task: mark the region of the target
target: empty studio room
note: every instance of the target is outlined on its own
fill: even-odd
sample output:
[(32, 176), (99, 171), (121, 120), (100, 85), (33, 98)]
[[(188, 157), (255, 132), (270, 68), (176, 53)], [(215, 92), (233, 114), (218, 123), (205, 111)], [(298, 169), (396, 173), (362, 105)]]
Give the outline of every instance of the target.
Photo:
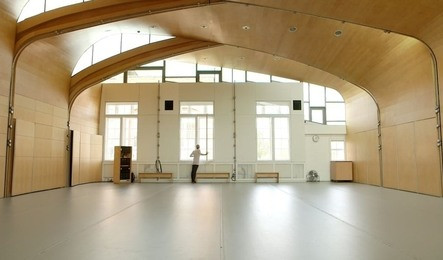
[(0, 259), (360, 259), (443, 259), (443, 161), (441, 116), (443, 61), (443, 2), (438, 0), (64, 0), (0, 0)]

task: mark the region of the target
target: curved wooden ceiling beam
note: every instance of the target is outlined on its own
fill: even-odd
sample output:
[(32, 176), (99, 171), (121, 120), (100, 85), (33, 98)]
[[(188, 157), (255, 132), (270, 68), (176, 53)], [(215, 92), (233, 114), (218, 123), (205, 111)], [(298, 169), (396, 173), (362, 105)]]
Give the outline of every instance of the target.
[(152, 0), (148, 1), (132, 0), (121, 0), (119, 1), (93, 1), (54, 10), (25, 20), (17, 25), (17, 30), (15, 52), (17, 56), (26, 46), (35, 41), (44, 38), (108, 23), (154, 14), (204, 6), (224, 2), (224, 0)]
[(139, 65), (163, 59), (182, 54), (213, 47), (221, 45), (220, 44), (212, 42), (180, 38), (176, 38), (150, 44), (116, 55), (91, 66), (75, 75), (71, 78), (71, 82), (69, 98), (69, 108), (70, 110), (76, 98), (81, 92), (94, 85), (97, 84), (110, 77), (118, 74)]

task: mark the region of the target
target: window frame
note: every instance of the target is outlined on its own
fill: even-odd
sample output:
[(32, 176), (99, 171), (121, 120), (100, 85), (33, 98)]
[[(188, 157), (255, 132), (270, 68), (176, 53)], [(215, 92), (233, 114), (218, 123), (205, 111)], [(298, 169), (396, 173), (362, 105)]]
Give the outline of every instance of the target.
[[(136, 146), (132, 148), (133, 152), (132, 153), (133, 158), (132, 159), (133, 161), (137, 161), (138, 157), (138, 148), (137, 150), (138, 144), (138, 116), (139, 102), (133, 101), (124, 102), (118, 101), (106, 101), (105, 104), (104, 112), (105, 122), (104, 131), (105, 129), (104, 144), (103, 155), (104, 161), (112, 161), (114, 160), (114, 156), (110, 159), (106, 157), (107, 153), (106, 154), (106, 150), (108, 147), (107, 121), (108, 118), (116, 118), (120, 119), (120, 126), (119, 141), (119, 145), (122, 146), (122, 140), (124, 139), (123, 134), (124, 136), (123, 126), (125, 117), (126, 118), (135, 118), (137, 123), (136, 140), (135, 139)], [(137, 106), (137, 114), (108, 114), (107, 111), (107, 105), (109, 104), (128, 105), (132, 105), (136, 104)]]
[[(208, 150), (208, 143), (205, 144), (206, 148), (206, 152), (212, 155), (210, 160), (208, 156), (202, 157), (201, 161), (209, 162), (213, 162), (215, 160), (215, 156), (214, 152), (215, 148), (215, 113), (214, 108), (215, 106), (214, 101), (180, 101), (179, 108), (179, 129), (180, 133), (179, 138), (179, 162), (188, 162), (193, 160), (188, 154), (182, 154), (182, 138), (181, 134), (182, 124), (182, 118), (193, 118), (195, 124), (194, 141), (195, 139), (197, 144), (200, 131), (199, 133), (199, 119), (203, 117), (206, 118), (206, 140), (212, 139), (212, 150)], [(212, 113), (201, 113), (197, 114), (189, 113), (182, 113), (182, 105), (185, 103), (207, 103), (212, 105)], [(209, 119), (212, 119), (212, 138), (208, 138), (208, 125)], [(195, 148), (195, 143), (194, 146)]]
[[(330, 142), (330, 161), (346, 161), (346, 141), (342, 139), (331, 139)], [(343, 151), (343, 158), (342, 160), (334, 158), (332, 158), (333, 154), (333, 151)], [(332, 145), (333, 143), (334, 142), (339, 142), (343, 143), (343, 149), (333, 149)]]
[[(291, 110), (290, 101), (256, 101), (256, 123), (255, 125), (256, 129), (255, 134), (256, 132), (256, 158), (257, 162), (286, 162), (291, 161)], [(258, 150), (258, 127), (257, 123), (259, 118), (266, 118), (270, 119), (271, 141), (271, 159), (259, 159)], [(287, 131), (288, 135), (288, 159), (278, 160), (276, 158), (276, 148), (275, 144), (277, 139), (275, 135), (275, 118), (283, 118), (287, 119), (288, 127)], [(267, 102), (281, 105), (286, 104), (288, 108), (288, 113), (265, 113), (259, 114), (257, 110), (258, 105), (263, 102)]]
[[(310, 107), (309, 113), (310, 117), (310, 121), (313, 123), (322, 124), (327, 124), (326, 117), (326, 107)], [(323, 122), (319, 122), (313, 121), (312, 112), (314, 111), (322, 111), (323, 116), (322, 117)]]
[[(323, 86), (312, 84), (317, 87), (321, 87), (324, 94), (324, 106), (312, 106), (311, 87), (311, 83), (303, 82), (303, 102), (304, 118), (305, 122), (309, 121), (310, 122), (319, 124), (330, 125), (346, 125), (346, 104), (342, 96), (337, 90)], [(344, 104), (344, 120), (330, 120), (329, 121), (327, 111), (328, 104)], [(315, 122), (312, 119), (312, 110), (319, 110), (324, 108), (323, 115), (323, 123)], [(336, 91), (341, 97), (343, 101), (339, 101), (335, 99), (330, 100), (328, 94), (331, 91)]]

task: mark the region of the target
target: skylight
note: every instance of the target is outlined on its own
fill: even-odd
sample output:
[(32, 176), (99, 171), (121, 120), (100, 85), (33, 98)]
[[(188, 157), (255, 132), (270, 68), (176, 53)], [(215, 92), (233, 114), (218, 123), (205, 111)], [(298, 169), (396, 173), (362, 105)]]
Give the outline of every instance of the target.
[(37, 15), (48, 11), (67, 6), (91, 1), (93, 0), (29, 0), (23, 8), (21, 12), (17, 22), (20, 22), (26, 19)]
[(100, 40), (95, 43), (85, 51), (83, 55), (81, 56), (73, 70), (72, 75), (74, 75), (90, 66), (106, 59), (124, 52), (141, 46), (160, 41), (169, 39), (175, 37), (166, 35), (141, 34), (139, 33), (135, 34), (129, 33), (124, 33), (122, 34), (117, 34), (111, 35)]

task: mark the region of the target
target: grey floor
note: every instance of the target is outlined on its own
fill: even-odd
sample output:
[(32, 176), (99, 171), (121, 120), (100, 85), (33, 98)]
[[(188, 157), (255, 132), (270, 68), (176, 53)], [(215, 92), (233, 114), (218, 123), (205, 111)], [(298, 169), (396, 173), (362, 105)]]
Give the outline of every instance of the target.
[(410, 193), (351, 183), (324, 183), (261, 184), (243, 183), (219, 184), (146, 184), (130, 184), (116, 185), (109, 183), (92, 184), (19, 196), (0, 200), (0, 259), (359, 259), (443, 259), (443, 199)]

